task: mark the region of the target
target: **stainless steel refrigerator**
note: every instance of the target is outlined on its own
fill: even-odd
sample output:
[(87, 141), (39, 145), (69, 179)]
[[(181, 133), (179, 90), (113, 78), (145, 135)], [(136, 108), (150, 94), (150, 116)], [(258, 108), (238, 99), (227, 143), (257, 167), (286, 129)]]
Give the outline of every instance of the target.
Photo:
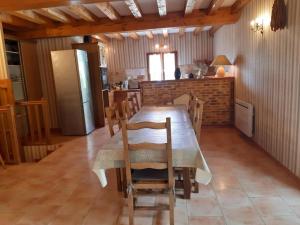
[(87, 52), (80, 50), (61, 50), (59, 51), (52, 51), (51, 54), (54, 77), (55, 81), (56, 97), (60, 127), (64, 135), (84, 135), (90, 133), (95, 129), (94, 120), (92, 98), (90, 84), (88, 63)]

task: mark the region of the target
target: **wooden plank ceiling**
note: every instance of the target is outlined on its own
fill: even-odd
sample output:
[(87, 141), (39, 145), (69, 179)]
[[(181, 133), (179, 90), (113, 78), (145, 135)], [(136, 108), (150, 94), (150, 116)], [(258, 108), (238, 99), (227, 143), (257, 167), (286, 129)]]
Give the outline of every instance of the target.
[(0, 1), (0, 21), (2, 21), (5, 32), (12, 34), (22, 39), (28, 39), (69, 36), (82, 35), (92, 35), (99, 38), (103, 41), (107, 41), (108, 36), (120, 40), (124, 40), (124, 34), (134, 40), (139, 40), (140, 35), (146, 35), (149, 39), (153, 39), (154, 29), (160, 29), (163, 36), (167, 38), (170, 30), (176, 28), (181, 37), (185, 32), (190, 31), (192, 26), (195, 35), (205, 30), (210, 30), (211, 35), (223, 25), (235, 23), (239, 19), (242, 8), (251, 0), (185, 0), (180, 1), (166, 0), (150, 0), (148, 1), (134, 0), (48, 0), (11, 0), (7, 1)]

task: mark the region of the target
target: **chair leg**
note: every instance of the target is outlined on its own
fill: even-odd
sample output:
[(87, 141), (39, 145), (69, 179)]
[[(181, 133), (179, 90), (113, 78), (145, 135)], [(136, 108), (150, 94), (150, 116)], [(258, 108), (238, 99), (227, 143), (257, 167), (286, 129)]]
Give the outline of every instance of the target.
[(188, 168), (183, 168), (183, 177), (184, 193), (184, 199), (190, 199), (191, 197), (191, 184), (190, 173), (190, 169)]
[(3, 168), (5, 168), (5, 163), (0, 153), (0, 162)]
[(128, 193), (128, 202), (129, 218), (129, 225), (134, 225), (134, 201), (133, 192), (131, 188)]
[(122, 185), (121, 170), (122, 169), (118, 168), (114, 171), (116, 171), (117, 187), (118, 191), (121, 192), (122, 192), (123, 188)]
[(169, 193), (169, 209), (170, 213), (169, 211), (170, 217), (170, 225), (174, 225), (174, 200), (175, 196), (174, 198), (175, 192), (174, 194), (173, 190), (170, 190)]

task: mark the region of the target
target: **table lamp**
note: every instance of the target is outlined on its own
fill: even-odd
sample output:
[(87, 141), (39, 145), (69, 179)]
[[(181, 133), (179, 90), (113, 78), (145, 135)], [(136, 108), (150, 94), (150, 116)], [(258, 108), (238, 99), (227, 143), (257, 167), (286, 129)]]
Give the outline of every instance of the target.
[(232, 65), (228, 59), (225, 55), (218, 55), (218, 57), (217, 55), (211, 64), (211, 66), (218, 66), (217, 72), (216, 73), (216, 77), (224, 77), (225, 75), (225, 71), (223, 66)]

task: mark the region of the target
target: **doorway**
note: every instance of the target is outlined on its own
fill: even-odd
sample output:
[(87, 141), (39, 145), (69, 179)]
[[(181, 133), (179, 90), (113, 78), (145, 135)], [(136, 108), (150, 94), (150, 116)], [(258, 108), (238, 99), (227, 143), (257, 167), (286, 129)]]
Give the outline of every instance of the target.
[(174, 73), (177, 66), (177, 52), (163, 52), (159, 53), (148, 53), (147, 55), (148, 71), (149, 81), (173, 80), (175, 79)]

